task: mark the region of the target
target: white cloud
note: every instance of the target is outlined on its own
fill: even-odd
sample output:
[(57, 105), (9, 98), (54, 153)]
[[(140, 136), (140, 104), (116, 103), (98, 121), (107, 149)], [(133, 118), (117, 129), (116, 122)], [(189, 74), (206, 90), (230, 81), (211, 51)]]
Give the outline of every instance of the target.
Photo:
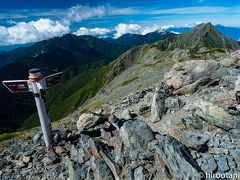
[(115, 31), (114, 38), (117, 38), (125, 34), (129, 33), (134, 34), (138, 34), (145, 35), (147, 34), (155, 31), (164, 32), (164, 30), (175, 27), (173, 26), (175, 25), (166, 25), (162, 26), (154, 24), (153, 26), (148, 26), (144, 27), (137, 24), (126, 24), (120, 23), (122, 24), (118, 24), (115, 28)]
[(70, 31), (69, 27), (62, 24), (58, 21), (54, 21), (49, 19), (40, 19), (37, 21), (31, 21), (27, 23), (25, 22), (20, 22), (13, 26), (9, 27), (0, 26), (0, 44), (3, 45), (23, 44), (33, 42), (40, 41), (46, 39), (47, 39), (58, 36), (62, 36), (62, 35), (67, 33)]
[[(78, 5), (63, 11), (58, 10), (54, 10), (49, 12), (28, 12), (28, 10), (24, 10), (18, 13), (13, 16), (9, 16), (6, 14), (0, 13), (0, 18), (10, 18), (15, 19), (19, 17), (23, 18), (26, 16), (21, 16), (24, 14), (28, 16), (52, 16), (56, 13), (61, 19), (57, 21), (58, 20), (53, 20), (46, 18), (42, 18), (38, 20), (34, 21), (26, 22), (16, 22), (12, 20), (8, 20), (7, 23), (12, 27), (0, 26), (0, 45), (5, 45), (22, 44), (39, 41), (62, 35), (70, 32), (70, 25), (75, 22), (79, 22), (88, 19), (98, 17), (108, 16), (115, 15), (123, 15), (134, 14), (138, 11), (130, 8), (114, 8), (109, 5), (92, 7)], [(75, 33), (78, 35), (88, 34), (93, 35), (104, 35), (110, 32), (111, 30), (105, 28), (101, 28), (87, 29), (81, 28)]]
[(135, 34), (141, 34), (142, 28), (140, 25), (136, 24), (125, 24), (121, 23), (119, 24), (115, 27), (116, 34), (115, 32), (114, 37), (115, 38), (117, 38), (123, 35), (128, 33)]
[(176, 34), (182, 34), (180, 32), (172, 31), (169, 32)]
[(185, 24), (181, 27), (185, 27), (190, 28), (194, 26), (187, 24)]
[(72, 33), (78, 36), (83, 35), (102, 35), (102, 36), (107, 34), (111, 32), (111, 30), (106, 28), (96, 28), (90, 29), (83, 27), (82, 27), (78, 29), (79, 30), (74, 33)]
[(174, 28), (176, 26), (172, 25), (165, 25), (161, 27), (162, 29), (166, 30), (170, 28)]
[(64, 18), (64, 22), (68, 24), (69, 24), (72, 22), (80, 22), (80, 21), (95, 17), (100, 17), (114, 15), (123, 15), (134, 14), (138, 13), (138, 11), (130, 8), (114, 8), (109, 5), (99, 6), (93, 7), (87, 6), (78, 5), (71, 7), (67, 12), (67, 16)]
[(202, 24), (202, 22), (200, 21), (195, 22), (196, 25)]
[(144, 35), (158, 30), (162, 30), (161, 26), (154, 24), (156, 25), (154, 25), (151, 27), (143, 27), (141, 31), (142, 31), (141, 34)]
[(102, 37), (106, 37), (109, 33), (114, 33), (114, 38), (118, 38), (123, 35), (128, 33), (133, 34), (139, 34), (143, 35), (156, 31), (163, 32), (163, 29), (166, 28), (175, 27), (172, 25), (160, 26), (155, 24), (155, 25), (148, 27), (143, 27), (137, 24), (128, 24), (120, 23), (112, 29), (106, 28), (94, 28), (90, 29), (85, 27), (80, 27), (76, 32), (72, 33), (79, 36), (82, 35), (94, 35), (92, 36), (98, 35)]

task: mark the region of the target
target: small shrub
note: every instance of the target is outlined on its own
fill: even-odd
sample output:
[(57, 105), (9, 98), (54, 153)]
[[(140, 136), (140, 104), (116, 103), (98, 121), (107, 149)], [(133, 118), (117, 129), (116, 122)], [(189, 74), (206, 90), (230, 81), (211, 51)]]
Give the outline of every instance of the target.
[(3, 141), (14, 138), (20, 134), (16, 133), (3, 133), (5, 134), (0, 134), (0, 142)]
[(139, 77), (136, 77), (132, 78), (123, 82), (122, 84), (121, 82), (121, 86), (125, 86), (133, 82), (134, 82), (134, 81), (139, 79)]
[(81, 114), (95, 110), (104, 104), (104, 102), (100, 100), (99, 100), (94, 103), (88, 106), (79, 113)]

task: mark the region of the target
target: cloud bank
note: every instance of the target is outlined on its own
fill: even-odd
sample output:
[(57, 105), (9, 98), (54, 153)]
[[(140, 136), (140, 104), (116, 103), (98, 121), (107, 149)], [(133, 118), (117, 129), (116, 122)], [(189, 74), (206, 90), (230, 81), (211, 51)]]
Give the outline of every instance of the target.
[[(7, 23), (12, 26), (8, 27), (4, 26), (0, 26), (0, 45), (6, 45), (23, 44), (40, 41), (54, 37), (61, 36), (65, 34), (70, 32), (70, 27), (72, 23), (79, 22), (92, 18), (99, 17), (114, 15), (125, 15), (137, 13), (135, 10), (128, 8), (114, 8), (108, 5), (104, 6), (100, 6), (94, 7), (78, 5), (67, 9), (65, 13), (61, 12), (57, 13), (65, 16), (58, 20), (54, 20), (47, 18), (42, 18), (38, 20), (34, 21), (26, 22), (16, 22), (12, 20), (8, 20)], [(75, 34), (80, 35), (103, 35), (111, 31), (105, 28), (100, 28), (88, 29), (83, 27), (78, 30)], [(46, 14), (50, 15), (52, 12)]]
[[(237, 12), (240, 8), (216, 7), (205, 6), (201, 7), (192, 7), (169, 9), (159, 9), (151, 10), (131, 8), (115, 8), (108, 5), (97, 6), (93, 7), (89, 6), (76, 5), (68, 9), (53, 9), (48, 11), (43, 11), (37, 12), (37, 10), (19, 10), (13, 11), (9, 14), (5, 12), (0, 12), (0, 19), (6, 19), (7, 26), (0, 26), (0, 45), (9, 45), (30, 43), (35, 42), (69, 33), (72, 25), (82, 21), (102, 17), (113, 16), (113, 18), (118, 15), (122, 16), (135, 14), (154, 15), (154, 16), (159, 15), (157, 18), (164, 14), (173, 14), (177, 15), (188, 14), (194, 14), (215, 13), (224, 12), (228, 10), (232, 12)], [(127, 33), (138, 34), (144, 35), (151, 32), (163, 29), (173, 28), (173, 25), (164, 25), (166, 26), (155, 25), (159, 22), (155, 22), (156, 24), (152, 26), (144, 26), (134, 23), (121, 23), (112, 28), (98, 28), (100, 27), (93, 28), (81, 27), (73, 34), (78, 35), (86, 35), (103, 36), (111, 34), (115, 39)], [(41, 19), (27, 22), (18, 22), (19, 18), (26, 18), (30, 16), (35, 18), (42, 17)], [(187, 24), (181, 27), (193, 27)], [(194, 24), (202, 23), (199, 21)]]
[(116, 33), (114, 34), (114, 38), (117, 38), (123, 35), (124, 34), (130, 33), (133, 34), (140, 34), (141, 32), (141, 26), (137, 24), (126, 24), (120, 23), (122, 24), (118, 24), (115, 28)]
[(111, 29), (103, 28), (95, 28), (89, 29), (84, 27), (80, 27), (82, 28), (78, 28), (80, 29), (72, 34), (74, 34), (78, 36), (85, 35), (94, 35), (92, 36), (99, 35), (105, 35), (109, 33), (111, 33)]
[(167, 25), (161, 26), (154, 24), (156, 25), (150, 26), (142, 26), (138, 24), (128, 24), (120, 23), (112, 29), (106, 28), (97, 28), (89, 29), (85, 27), (83, 27), (79, 28), (76, 32), (72, 33), (79, 36), (82, 35), (89, 35), (98, 36), (109, 35), (110, 33), (113, 34), (113, 38), (116, 38), (114, 39), (121, 37), (122, 35), (130, 33), (131, 34), (139, 34), (143, 35), (156, 31), (164, 32), (162, 31), (174, 27), (174, 25)]
[(152, 26), (141, 26), (137, 24), (126, 24), (120, 23), (122, 24), (118, 24), (115, 28), (115, 31), (114, 38), (118, 38), (123, 35), (129, 33), (134, 34), (138, 34), (145, 35), (152, 32), (157, 31), (164, 32), (162, 31), (171, 27), (175, 27), (172, 25), (163, 25), (165, 26), (156, 25), (156, 24)]
[(70, 32), (69, 26), (65, 26), (58, 21), (54, 21), (49, 19), (40, 19), (36, 21), (31, 21), (27, 23), (25, 22), (21, 22), (17, 23), (13, 26), (9, 27), (0, 26), (0, 44), (3, 45), (7, 45), (22, 44), (39, 41), (50, 38), (58, 36), (62, 36), (62, 35)]

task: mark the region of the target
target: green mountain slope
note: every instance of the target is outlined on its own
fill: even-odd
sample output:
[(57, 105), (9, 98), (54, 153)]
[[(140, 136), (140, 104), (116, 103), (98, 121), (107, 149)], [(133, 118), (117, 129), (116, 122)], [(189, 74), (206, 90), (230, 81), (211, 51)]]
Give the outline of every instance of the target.
[(168, 37), (167, 39), (159, 41), (149, 45), (144, 45), (135, 47), (127, 51), (121, 56), (118, 59), (109, 75), (110, 79), (112, 79), (126, 69), (138, 63), (142, 63), (147, 62), (147, 64), (152, 64), (156, 63), (157, 59), (170, 59), (173, 61), (177, 61), (193, 59), (206, 59), (207, 54), (211, 55), (215, 53), (223, 53), (227, 50), (236, 50), (240, 47), (237, 41), (230, 40), (221, 34), (209, 23), (205, 24), (201, 24), (190, 30), (180, 35), (176, 36)]
[[(40, 68), (43, 74), (46, 75), (50, 74), (57, 70), (61, 71), (65, 70), (64, 77), (64, 82), (71, 79), (82, 73), (82, 79), (86, 79), (84, 83), (77, 81), (74, 83), (84, 86), (90, 75), (89, 73), (98, 67), (102, 66), (103, 62), (112, 60), (122, 54), (126, 49), (125, 47), (118, 45), (109, 43), (100, 39), (90, 36), (77, 36), (69, 34), (59, 38), (55, 38), (37, 43), (32, 46), (24, 48), (21, 48), (23, 52), (19, 53), (15, 50), (9, 53), (15, 54), (16, 58), (15, 61), (8, 64), (0, 68), (0, 80), (17, 79), (26, 79), (28, 76), (28, 70), (34, 67)], [(0, 120), (1, 128), (0, 132), (15, 130), (22, 122), (25, 119), (35, 111), (35, 107), (33, 99), (30, 95), (15, 95), (8, 92), (1, 84), (0, 89), (0, 107), (5, 107), (0, 109)], [(76, 89), (69, 91), (70, 87), (66, 91), (75, 93)], [(85, 68), (88, 63), (89, 67)], [(99, 88), (95, 87), (96, 91)], [(65, 91), (63, 88), (61, 91)], [(89, 93), (85, 91), (85, 93)]]
[[(110, 43), (91, 36), (77, 36), (69, 34), (62, 37), (55, 38), (37, 43), (29, 47), (21, 48), (11, 51), (5, 54), (7, 58), (5, 58), (7, 63), (0, 69), (0, 79), (15, 79), (26, 78), (28, 70), (33, 67), (39, 67), (43, 74), (49, 74), (53, 72), (53, 70), (64, 70), (64, 79), (62, 84), (55, 88), (49, 90), (48, 99), (50, 114), (53, 120), (57, 120), (65, 116), (69, 113), (74, 110), (88, 99), (94, 96), (107, 80), (109, 70), (111, 70), (110, 65), (102, 66), (106, 62), (115, 58), (124, 52), (129, 47), (125, 48), (126, 43)], [(5, 129), (15, 129), (20, 127), (25, 128), (32, 127), (38, 123), (37, 115), (35, 114), (28, 118), (27, 117), (36, 111), (33, 99), (30, 95), (28, 96), (24, 95), (20, 99), (25, 102), (28, 102), (29, 106), (21, 106), (21, 102), (16, 102), (16, 97), (8, 92), (4, 89), (2, 89), (8, 96), (4, 95), (2, 102), (0, 96), (0, 103), (6, 107), (0, 112), (4, 115), (0, 119), (0, 123), (4, 125)], [(127, 37), (128, 40), (134, 42), (131, 46), (149, 42), (153, 42), (174, 35), (170, 33), (166, 33), (154, 32), (144, 36), (144, 40), (140, 41), (131, 37)], [(18, 117), (15, 116), (15, 112), (12, 111), (11, 107), (18, 108)], [(0, 54), (0, 61), (3, 59)], [(21, 124), (24, 119), (28, 119)], [(8, 124), (4, 124), (8, 119)], [(124, 37), (121, 41), (125, 42)], [(27, 112), (21, 115), (22, 112)]]
[[(110, 60), (115, 58), (124, 52), (126, 48), (120, 45), (112, 44), (92, 36), (76, 36), (71, 34), (67, 34), (62, 37), (58, 37), (43, 41), (37, 43), (31, 46), (23, 48), (19, 48), (12, 51), (0, 54), (0, 63), (5, 61), (5, 64), (9, 64), (11, 62), (15, 63), (14, 65), (10, 64), (10, 65), (0, 69), (0, 73), (5, 71), (1, 69), (7, 69), (14, 66), (17, 70), (18, 66), (20, 69), (24, 66), (28, 68), (34, 65), (40, 67), (45, 73), (57, 68), (62, 70), (72, 64), (84, 64), (96, 61), (103, 60)], [(1, 79), (5, 76), (1, 74)]]
[[(56, 87), (50, 88), (47, 92), (46, 96), (47, 102), (49, 109), (49, 113), (52, 121), (55, 121), (65, 117), (70, 113), (77, 109), (81, 105), (87, 100), (95, 95), (107, 81), (107, 75), (111, 68), (109, 64), (96, 64), (91, 64), (79, 67), (80, 68), (74, 67), (64, 70), (65, 77), (70, 75), (74, 70), (72, 68), (78, 71), (82, 72), (78, 75), (69, 79)], [(30, 128), (39, 125), (38, 115), (35, 113), (27, 119), (20, 125), (22, 129)]]

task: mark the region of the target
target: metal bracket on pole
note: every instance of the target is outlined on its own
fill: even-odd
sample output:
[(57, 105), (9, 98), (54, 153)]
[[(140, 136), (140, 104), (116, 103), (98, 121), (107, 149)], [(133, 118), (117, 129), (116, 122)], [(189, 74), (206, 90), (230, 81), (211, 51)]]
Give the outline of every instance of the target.
[(35, 100), (39, 117), (41, 126), (46, 147), (50, 147), (52, 142), (51, 133), (51, 124), (50, 119), (48, 115), (47, 110), (45, 105), (44, 92), (47, 88), (60, 82), (62, 77), (62, 72), (57, 73), (46, 77), (43, 77), (40, 71), (40, 69), (36, 68), (29, 70), (29, 80), (19, 80), (7, 81), (3, 81), (4, 86), (6, 86), (12, 93), (31, 92), (33, 93)]

